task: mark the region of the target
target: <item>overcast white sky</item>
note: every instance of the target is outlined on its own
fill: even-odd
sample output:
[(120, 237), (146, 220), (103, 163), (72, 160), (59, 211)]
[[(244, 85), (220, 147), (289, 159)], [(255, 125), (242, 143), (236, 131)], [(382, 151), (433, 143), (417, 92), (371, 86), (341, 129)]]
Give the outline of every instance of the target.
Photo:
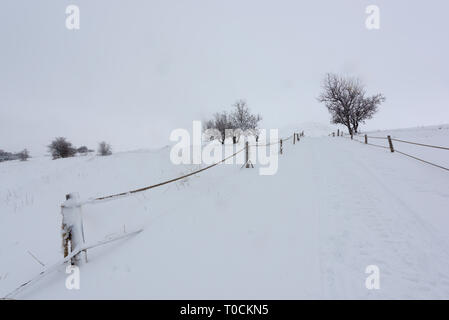
[[(275, 128), (307, 121), (329, 123), (328, 111), (316, 101), (324, 73), (334, 72), (361, 77), (370, 93), (382, 92), (388, 98), (376, 117), (361, 129), (378, 129), (449, 123), (449, 2), (444, 0), (419, 1), (301, 0), (145, 0), (74, 0), (70, 1), (42, 0), (37, 1), (1, 0), (0, 8), (0, 149), (18, 151), (26, 147), (34, 154), (44, 154), (52, 137), (65, 136), (77, 146), (84, 144), (94, 149), (101, 140), (109, 141), (116, 151), (167, 145), (170, 131), (178, 127), (191, 128), (191, 120), (200, 120), (231, 105), (237, 99), (245, 97), (253, 111), (263, 114), (265, 128)], [(371, 4), (379, 5), (381, 12), (381, 29), (373, 32), (365, 28), (365, 7)], [(81, 29), (69, 32), (65, 26), (65, 7), (70, 4), (79, 5), (81, 15)]]

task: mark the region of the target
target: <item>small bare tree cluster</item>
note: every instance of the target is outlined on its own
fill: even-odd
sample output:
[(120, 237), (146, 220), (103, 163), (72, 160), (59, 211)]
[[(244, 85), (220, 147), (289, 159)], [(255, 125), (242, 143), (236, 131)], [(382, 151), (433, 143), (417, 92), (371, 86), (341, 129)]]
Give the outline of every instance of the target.
[(226, 138), (230, 137), (230, 133), (234, 130), (230, 115), (225, 111), (222, 112), (214, 114), (212, 119), (207, 121), (204, 125), (205, 131), (212, 136), (211, 139), (218, 139), (224, 145)]
[(322, 87), (323, 91), (317, 100), (324, 103), (331, 115), (331, 122), (335, 124), (341, 124), (347, 127), (349, 134), (358, 133), (359, 125), (367, 120), (372, 118), (377, 111), (381, 103), (385, 101), (385, 97), (381, 94), (377, 94), (369, 97), (366, 96), (366, 91), (364, 86), (360, 80), (352, 78), (346, 78), (333, 74), (327, 74)]
[(103, 156), (107, 156), (112, 154), (112, 149), (110, 145), (104, 141), (99, 143), (98, 152), (99, 155)]
[(48, 147), (49, 151), (51, 154), (53, 159), (64, 158), (71, 157), (75, 155), (77, 151), (72, 145), (72, 144), (63, 137), (59, 137), (54, 140), (51, 143)]
[(213, 118), (204, 123), (204, 129), (208, 132), (216, 132), (216, 134), (211, 134), (213, 139), (219, 139), (222, 144), (224, 144), (226, 138), (232, 137), (233, 143), (237, 143), (241, 135), (249, 133), (256, 135), (258, 134), (258, 125), (262, 118), (259, 114), (252, 114), (245, 100), (239, 100), (233, 105), (234, 109), (233, 112), (229, 113), (225, 111), (214, 114)]
[(235, 139), (239, 139), (242, 133), (250, 133), (257, 136), (258, 134), (258, 124), (263, 118), (258, 114), (252, 114), (248, 106), (247, 105), (246, 101), (242, 100), (238, 100), (234, 105), (234, 111), (231, 117), (232, 117), (231, 122), (233, 123), (234, 131), (234, 143), (236, 143)]

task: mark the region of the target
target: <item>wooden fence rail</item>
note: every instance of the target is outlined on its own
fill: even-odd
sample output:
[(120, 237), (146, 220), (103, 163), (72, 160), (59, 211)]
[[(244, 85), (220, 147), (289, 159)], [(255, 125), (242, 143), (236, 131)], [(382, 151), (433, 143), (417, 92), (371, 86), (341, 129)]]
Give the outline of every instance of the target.
[[(449, 150), (449, 147), (445, 147), (432, 145), (409, 141), (393, 138), (389, 134), (385, 137), (372, 136), (364, 135), (364, 140), (363, 142), (357, 139), (354, 139), (353, 134), (351, 134), (351, 139), (364, 144), (382, 148), (389, 149), (391, 153), (395, 152), (406, 156), (419, 161), (433, 166), (444, 170), (449, 171), (449, 168), (439, 165), (417, 157), (403, 152), (396, 149), (393, 144), (393, 141), (397, 142), (402, 143), (410, 144), (425, 147), (434, 148), (444, 150)], [(388, 147), (380, 145), (369, 143), (369, 139), (380, 139), (388, 141)], [(335, 137), (335, 131), (329, 135)], [(343, 132), (341, 136), (344, 136)]]

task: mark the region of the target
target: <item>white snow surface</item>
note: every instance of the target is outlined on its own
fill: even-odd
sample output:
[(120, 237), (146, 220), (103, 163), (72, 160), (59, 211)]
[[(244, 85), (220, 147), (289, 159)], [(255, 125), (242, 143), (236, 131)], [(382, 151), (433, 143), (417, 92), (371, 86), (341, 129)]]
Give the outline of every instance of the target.
[[(307, 136), (294, 146), (290, 141), (285, 143), (277, 174), (270, 176), (260, 176), (257, 169), (242, 169), (236, 165), (220, 165), (184, 180), (134, 195), (82, 207), (86, 242), (93, 242), (143, 227), (143, 231), (134, 237), (89, 250), (87, 263), (80, 267), (81, 290), (68, 290), (65, 286), (67, 275), (63, 266), (17, 295), (18, 299), (311, 299), (449, 299), (449, 173), (385, 149), (370, 146), (343, 138)], [(177, 166), (170, 164), (168, 148), (121, 153), (107, 157), (89, 156), (55, 160), (40, 158), (0, 163), (0, 298), (45, 269), (28, 252), (34, 255), (48, 267), (61, 259), (61, 205), (67, 193), (78, 192), (83, 199), (135, 189), (187, 173), (199, 166)], [(402, 139), (445, 146), (449, 146), (449, 124), (433, 127), (374, 132), (369, 134), (379, 136), (390, 135)], [(395, 144), (396, 148), (442, 165), (449, 166), (449, 151)], [(380, 290), (367, 290), (365, 268), (376, 264), (380, 271)]]

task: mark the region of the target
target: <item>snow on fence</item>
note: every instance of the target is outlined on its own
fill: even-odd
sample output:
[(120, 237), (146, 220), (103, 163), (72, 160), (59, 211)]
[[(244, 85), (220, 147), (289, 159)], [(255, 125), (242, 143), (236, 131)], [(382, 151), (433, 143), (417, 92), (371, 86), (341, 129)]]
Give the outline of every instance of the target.
[(62, 245), (64, 254), (64, 258), (60, 261), (46, 268), (36, 276), (21, 285), (4, 298), (11, 298), (30, 285), (36, 282), (52, 271), (56, 270), (60, 266), (68, 262), (73, 265), (80, 265), (82, 261), (80, 255), (84, 253), (84, 260), (87, 264), (87, 250), (93, 248), (115, 241), (133, 236), (141, 232), (143, 228), (132, 232), (126, 232), (121, 235), (91, 244), (85, 244), (82, 214), (82, 205), (94, 204), (99, 202), (121, 198), (181, 180), (212, 168), (234, 157), (245, 150), (245, 164), (241, 167), (250, 168), (254, 168), (249, 158), (250, 147), (261, 147), (276, 144), (280, 144), (280, 154), (284, 154), (282, 150), (283, 143), (293, 138), (293, 145), (300, 141), (300, 137), (304, 137), (304, 131), (298, 133), (294, 133), (288, 137), (279, 139), (278, 141), (262, 145), (257, 143), (252, 145), (246, 142), (245, 147), (226, 158), (213, 164), (203, 168), (175, 178), (152, 185), (124, 192), (95, 198), (85, 201), (80, 201), (79, 194), (75, 192), (66, 195), (66, 201), (61, 205), (62, 223), (61, 233), (62, 239)]
[[(350, 140), (354, 140), (364, 144), (382, 148), (389, 149), (392, 153), (396, 152), (398, 153), (419, 161), (433, 166), (444, 170), (449, 171), (449, 168), (428, 161), (409, 154), (396, 149), (393, 145), (393, 141), (418, 146), (443, 150), (449, 150), (449, 147), (438, 146), (409, 141), (393, 138), (389, 135), (385, 137), (381, 137), (364, 135), (364, 142), (354, 138), (353, 134), (350, 134)], [(388, 140), (388, 147), (382, 145), (370, 143), (368, 139), (381, 140)], [(341, 137), (349, 138), (345, 135), (341, 131)], [(335, 132), (333, 132), (329, 135), (335, 136)], [(338, 129), (337, 136), (340, 135)]]

